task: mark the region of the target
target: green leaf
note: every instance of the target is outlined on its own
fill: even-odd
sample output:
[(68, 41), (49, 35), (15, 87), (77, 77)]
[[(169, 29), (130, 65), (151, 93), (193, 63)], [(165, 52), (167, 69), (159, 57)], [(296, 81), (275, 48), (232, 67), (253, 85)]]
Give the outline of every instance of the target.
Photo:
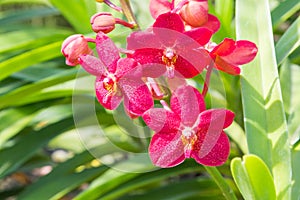
[[(73, 69), (69, 70), (66, 70), (65, 72), (49, 77), (37, 82), (30, 84), (24, 85), (24, 86), (14, 90), (11, 92), (0, 97), (0, 103), (1, 101), (0, 108), (1, 108), (14, 105), (20, 105), (24, 100), (26, 103), (26, 98), (32, 101), (35, 99), (30, 99), (32, 97), (36, 95), (40, 94), (41, 90), (51, 86), (57, 85), (73, 79), (77, 76), (79, 77), (87, 75), (88, 74), (83, 72), (78, 74), (77, 73), (77, 69)], [(22, 101), (20, 101), (19, 97), (22, 97)], [(45, 99), (45, 96), (42, 98)]]
[(277, 26), (280, 23), (285, 21), (294, 14), (299, 11), (300, 7), (300, 3), (299, 0), (287, 0), (283, 1), (273, 10), (271, 14), (272, 22), (273, 26)]
[(293, 145), (300, 140), (300, 123), (299, 125), (300, 118), (300, 87), (299, 89), (300, 81), (300, 67), (289, 62), (289, 60), (285, 60), (287, 61), (284, 61), (281, 67), (280, 73), (280, 77), (281, 85), (283, 93), (283, 97), (285, 108), (286, 113), (288, 117), (288, 125), (290, 140), (290, 144)]
[(63, 120), (59, 122), (48, 126), (38, 131), (32, 131), (31, 133), (27, 134), (20, 138), (19, 142), (18, 142), (11, 147), (6, 149), (0, 150), (0, 164), (1, 162), (0, 171), (0, 179), (10, 173), (14, 171), (19, 167), (26, 161), (35, 154), (36, 151), (48, 143), (51, 139), (70, 128), (73, 124), (73, 119), (69, 118)]
[(1, 80), (14, 73), (31, 65), (41, 62), (46, 61), (59, 56), (61, 55), (60, 49), (61, 47), (62, 41), (60, 41), (47, 45), (43, 46), (16, 56), (0, 63), (0, 80)]
[(246, 137), (244, 130), (239, 126), (239, 124), (234, 121), (229, 127), (225, 129), (225, 131), (229, 136), (238, 146), (242, 151), (245, 155), (246, 154), (248, 153), (248, 149)]
[(65, 30), (67, 29), (55, 28), (57, 29), (52, 28), (48, 28), (44, 27), (45, 28), (34, 28), (18, 30), (10, 32), (3, 34), (0, 35), (0, 40), (1, 46), (0, 53), (5, 53), (10, 52), (16, 50), (31, 48), (35, 48), (55, 41), (64, 39), (65, 38), (73, 32), (69, 31)]
[(300, 170), (299, 172), (300, 164), (300, 143), (298, 143), (298, 145), (293, 148), (292, 151), (292, 166), (293, 172), (292, 170), (293, 175), (292, 196), (291, 200), (299, 200), (300, 196), (300, 189), (299, 191), (300, 185)]
[(65, 1), (59, 0), (50, 0), (51, 3), (58, 9), (59, 9), (62, 14), (74, 28), (76, 32), (83, 33), (88, 33), (92, 31), (90, 23), (90, 19), (91, 15), (90, 9), (95, 10), (96, 6), (96, 1), (76, 0), (78, 1), (70, 0), (63, 0)]
[(202, 178), (196, 178), (189, 180), (183, 180), (179, 182), (175, 183), (170, 183), (170, 184), (146, 191), (142, 194), (129, 195), (124, 197), (119, 200), (128, 200), (132, 199), (137, 200), (151, 200), (155, 199), (164, 200), (169, 200), (196, 199), (206, 199), (223, 200), (225, 199), (220, 191), (212, 180), (207, 179), (200, 177)]
[(221, 42), (225, 37), (229, 37), (234, 38), (234, 30), (232, 26), (232, 22), (234, 10), (234, 1), (232, 0), (216, 0), (215, 3), (215, 9), (216, 15), (220, 21), (221, 22), (221, 26), (219, 31), (213, 35), (214, 40), (217, 42)]
[(0, 128), (0, 150), (6, 141), (15, 135), (30, 123), (31, 121), (37, 113), (36, 113), (38, 109), (42, 108), (44, 105), (37, 105), (18, 108), (14, 108), (6, 110), (3, 110), (0, 114), (1, 121)]
[[(128, 160), (120, 163), (113, 167), (107, 171), (101, 176), (96, 179), (91, 183), (90, 187), (83, 192), (79, 195), (74, 198), (74, 200), (83, 200), (87, 199), (91, 200), (96, 199), (111, 190), (132, 179), (140, 175), (139, 173), (131, 173), (125, 170), (128, 170), (132, 172), (144, 172), (151, 171), (157, 169), (147, 160), (146, 160), (144, 155), (142, 154), (136, 154), (138, 155), (132, 157)], [(120, 171), (121, 169), (125, 171)]]
[(291, 169), (291, 155), (289, 147), (288, 131), (285, 116), (277, 68), (273, 39), (271, 20), (268, 2), (267, 0), (238, 0), (236, 3), (237, 38), (249, 40), (257, 44), (258, 48), (258, 54), (254, 61), (247, 65), (243, 66), (241, 80), (243, 107), (245, 122), (245, 128), (249, 152), (257, 155), (263, 159), (269, 168), (273, 175), (278, 199), (290, 199)]
[[(40, 178), (39, 180), (25, 189), (18, 197), (18, 199), (49, 199), (53, 200), (62, 198), (66, 194), (82, 184), (83, 183), (92, 179), (100, 175), (105, 172), (108, 168), (107, 166), (89, 167), (90, 163), (95, 158), (87, 151), (85, 151), (76, 155), (72, 158), (63, 163), (57, 165), (52, 171), (52, 172), (45, 176)], [(103, 154), (111, 152), (111, 150), (102, 144)]]
[(282, 63), (285, 58), (286, 58), (294, 51), (300, 46), (300, 15), (297, 19), (288, 29), (282, 36), (279, 40), (276, 45), (276, 56), (278, 64)]
[(154, 186), (164, 180), (169, 178), (178, 176), (191, 173), (200, 173), (204, 171), (203, 166), (199, 165), (194, 162), (187, 161), (182, 164), (173, 168), (165, 169), (160, 169), (156, 171), (141, 174), (141, 175), (129, 181), (125, 184), (123, 184), (111, 191), (110, 191), (100, 198), (104, 200), (107, 199), (115, 199), (119, 198), (124, 195), (144, 187), (150, 188)]
[(5, 14), (0, 21), (0, 25), (1, 29), (5, 29), (7, 25), (11, 25), (14, 23), (19, 23), (25, 20), (36, 18), (40, 18), (48, 16), (57, 15), (59, 14), (58, 10), (55, 10), (57, 9), (46, 7), (48, 8), (36, 8), (25, 10), (20, 10), (17, 12), (13, 12), (9, 11), (7, 15)]
[(234, 158), (231, 163), (231, 169), (233, 177), (235, 181), (245, 200), (276, 200), (276, 194), (273, 179), (269, 170), (265, 163), (258, 157), (254, 155), (246, 155), (243, 157), (243, 161), (239, 158)]

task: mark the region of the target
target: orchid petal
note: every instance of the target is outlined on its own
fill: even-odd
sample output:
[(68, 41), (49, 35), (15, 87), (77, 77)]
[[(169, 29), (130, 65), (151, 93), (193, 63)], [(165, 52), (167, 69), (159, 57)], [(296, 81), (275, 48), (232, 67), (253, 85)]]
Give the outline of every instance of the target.
[(221, 24), (219, 20), (216, 16), (209, 14), (208, 15), (208, 19), (206, 23), (201, 25), (201, 27), (205, 27), (212, 31), (214, 33), (216, 33), (219, 29)]
[(118, 88), (117, 87), (117, 91), (113, 91), (111, 92), (105, 89), (104, 86), (103, 77), (97, 77), (96, 80), (95, 85), (96, 95), (97, 99), (101, 105), (107, 109), (112, 110), (116, 109), (119, 105), (123, 97), (122, 93), (120, 92)]
[(157, 133), (152, 137), (149, 148), (149, 154), (152, 161), (155, 165), (164, 168), (172, 167), (177, 165), (183, 162), (185, 158), (184, 153), (184, 147), (181, 138), (181, 134), (176, 132), (171, 132), (169, 133)]
[(82, 67), (89, 73), (96, 76), (102, 76), (106, 74), (107, 72), (104, 64), (101, 60), (96, 57), (90, 55), (86, 55), (84, 56), (80, 56), (79, 58), (79, 62)]
[[(177, 60), (175, 64), (175, 69), (177, 73), (177, 75), (176, 76), (188, 78), (192, 78), (196, 76), (202, 72), (207, 65), (209, 60), (210, 60), (208, 56), (205, 56), (206, 52), (204, 51), (201, 52), (203, 53), (196, 53), (191, 51), (189, 56), (178, 56)], [(193, 56), (193, 55), (197, 55), (198, 56)]]
[(124, 95), (124, 105), (129, 112), (135, 115), (142, 115), (144, 112), (153, 107), (154, 103), (153, 102), (152, 96), (147, 86), (143, 81), (138, 78), (132, 77), (133, 76), (125, 77), (127, 76), (123, 77), (119, 80), (119, 85)]
[(110, 73), (114, 73), (116, 69), (116, 64), (117, 62), (120, 58), (118, 49), (112, 40), (102, 32), (98, 32), (97, 36), (96, 37), (96, 47), (100, 60), (106, 65), (108, 70)]
[(234, 51), (236, 47), (235, 46), (235, 41), (233, 39), (225, 38), (220, 44), (215, 47), (211, 53), (214, 57), (218, 55), (221, 56), (225, 56), (229, 55)]
[(201, 129), (206, 129), (204, 130), (211, 129), (218, 130), (222, 130), (225, 128), (226, 128), (231, 125), (234, 119), (235, 115), (232, 111), (224, 109), (209, 109), (211, 110), (206, 110), (201, 113), (200, 116), (200, 122), (198, 127)]
[(160, 41), (158, 37), (153, 33), (148, 30), (144, 31), (137, 31), (130, 34), (127, 38), (127, 49), (132, 50), (137, 50), (149, 48), (158, 49), (162, 49), (162, 46)]
[(225, 72), (232, 75), (239, 75), (241, 71), (239, 67), (234, 65), (232, 65), (228, 63), (222, 58), (219, 56), (217, 56), (215, 60), (215, 66), (217, 69)]
[(193, 150), (191, 154), (191, 157), (195, 159), (198, 163), (209, 166), (218, 166), (224, 164), (228, 158), (230, 150), (230, 145), (229, 140), (226, 134), (222, 131), (216, 141), (206, 141), (206, 143), (209, 143), (209, 150), (201, 150), (204, 148), (203, 145), (205, 138), (205, 134), (201, 134), (193, 148)]
[(253, 60), (255, 57), (257, 53), (257, 48), (255, 44), (249, 41), (243, 40), (241, 40), (236, 42), (236, 47), (232, 53), (222, 58), (227, 62), (234, 65), (240, 65), (245, 64)]
[(142, 116), (145, 122), (149, 127), (150, 128), (156, 132), (166, 133), (177, 131), (180, 125), (180, 118), (174, 113), (165, 109), (161, 108), (152, 108), (144, 113), (143, 116)]
[(199, 27), (201, 28), (195, 28), (188, 31), (184, 32), (184, 34), (192, 38), (198, 42), (199, 44), (203, 46), (207, 44), (210, 40), (212, 35), (212, 31), (207, 28)]
[[(167, 13), (166, 13), (159, 15), (153, 25), (154, 28), (170, 29), (176, 31), (180, 32), (181, 34), (184, 30), (184, 24), (181, 18), (178, 14), (169, 12)], [(156, 33), (156, 29), (154, 29), (155, 34)]]
[(118, 60), (117, 64), (117, 68), (115, 74), (115, 75), (117, 78), (121, 78), (123, 76), (127, 74), (136, 74), (134, 69), (136, 68), (137, 64), (135, 60), (131, 58), (122, 58)]
[(172, 3), (167, 0), (151, 0), (150, 3), (150, 12), (153, 18), (156, 19), (160, 14), (165, 13), (170, 11), (172, 7)]
[(171, 98), (171, 109), (181, 118), (181, 122), (186, 126), (188, 126), (192, 127), (195, 123), (197, 120), (200, 113), (205, 110), (205, 104), (203, 96), (199, 93), (199, 91), (191, 86), (182, 86), (175, 90)]

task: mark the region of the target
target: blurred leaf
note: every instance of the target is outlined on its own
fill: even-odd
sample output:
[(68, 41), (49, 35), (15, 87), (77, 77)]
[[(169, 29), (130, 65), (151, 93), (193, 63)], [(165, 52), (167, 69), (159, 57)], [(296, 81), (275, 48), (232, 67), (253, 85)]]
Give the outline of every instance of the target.
[(238, 146), (242, 151), (245, 154), (249, 153), (248, 152), (247, 142), (245, 133), (243, 129), (234, 121), (229, 127), (225, 129), (225, 131), (229, 136)]
[(284, 61), (281, 67), (280, 76), (281, 85), (283, 93), (283, 98), (286, 112), (288, 116), (288, 125), (290, 140), (290, 144), (293, 145), (300, 139), (300, 123), (299, 125), (300, 119), (300, 87), (299, 89), (300, 81), (300, 67), (296, 65), (290, 63), (289, 60), (285, 60), (287, 61)]
[(58, 10), (55, 10), (57, 9), (46, 7), (48, 8), (36, 8), (24, 10), (20, 10), (17, 12), (8, 12), (8, 14), (4, 14), (0, 20), (0, 25), (1, 29), (5, 29), (7, 25), (10, 25), (14, 23), (19, 23), (25, 20), (36, 18), (40, 18), (48, 16), (57, 15), (59, 14)]
[[(13, 105), (20, 105), (24, 100), (26, 103), (26, 98), (28, 98), (32, 101), (34, 97), (32, 96), (37, 95), (41, 92), (41, 90), (48, 87), (55, 85), (60, 84), (73, 79), (77, 76), (80, 77), (86, 75), (86, 73), (83, 73), (77, 74), (77, 69), (73, 69), (71, 70), (66, 70), (65, 72), (43, 79), (40, 81), (30, 84), (25, 85), (16, 89), (11, 92), (0, 97), (0, 103), (1, 101), (0, 108), (1, 108)], [(22, 101), (20, 101), (19, 97), (22, 97)], [(43, 97), (44, 101), (46, 96)], [(30, 98), (33, 97), (32, 99)]]
[[(245, 200), (276, 200), (276, 194), (273, 179), (269, 170), (265, 163), (258, 157), (254, 155), (246, 155), (243, 157), (243, 161), (239, 158), (233, 159), (231, 163), (231, 169), (233, 177), (235, 181)], [(263, 187), (261, 186), (263, 182)]]
[[(138, 154), (134, 156), (123, 162), (121, 162), (107, 171), (101, 176), (96, 179), (91, 183), (90, 187), (74, 198), (74, 200), (83, 200), (88, 199), (90, 200), (97, 199), (107, 192), (111, 191), (122, 184), (124, 184), (128, 181), (140, 175), (140, 174), (136, 172), (145, 172), (155, 170), (156, 168), (146, 160), (143, 154)], [(119, 171), (122, 169), (123, 171)]]
[(67, 29), (51, 28), (29, 28), (31, 29), (26, 29), (14, 31), (3, 34), (0, 35), (0, 40), (1, 46), (0, 53), (4, 53), (16, 50), (24, 49), (29, 48), (34, 48), (42, 45), (45, 44), (66, 38), (66, 37), (72, 33), (72, 32), (65, 30)]
[(205, 171), (202, 166), (197, 164), (193, 161), (192, 162), (188, 161), (185, 161), (184, 163), (180, 165), (173, 168), (164, 169), (160, 169), (156, 171), (144, 173), (137, 177), (129, 181), (125, 184), (124, 184), (102, 196), (101, 199), (115, 199), (127, 194), (130, 192), (134, 192), (140, 188), (147, 187), (147, 191), (151, 185), (155, 186), (160, 185), (160, 182), (166, 179), (170, 179), (171, 177), (175, 177), (181, 175), (192, 173), (199, 173)]
[(292, 166), (293, 172), (292, 170), (293, 176), (293, 180), (292, 178), (293, 183), (292, 188), (292, 200), (299, 200), (300, 196), (300, 189), (299, 191), (300, 185), (300, 170), (299, 172), (300, 164), (300, 142), (297, 143), (299, 144), (295, 146), (292, 150)]
[(63, 132), (70, 128), (73, 124), (73, 119), (68, 118), (56, 123), (48, 126), (38, 131), (32, 131), (31, 133), (24, 135), (20, 138), (18, 142), (12, 146), (12, 147), (0, 150), (0, 164), (1, 162), (0, 171), (0, 179), (10, 173), (14, 171), (19, 167), (27, 160), (34, 155), (37, 150), (42, 147), (46, 144), (53, 138)]
[[(25, 189), (18, 197), (18, 199), (52, 199), (52, 200), (61, 198), (66, 194), (82, 184), (83, 183), (92, 179), (100, 175), (105, 172), (109, 168), (106, 166), (92, 167), (88, 165), (94, 158), (88, 151), (85, 151), (76, 155), (72, 158), (63, 163), (59, 164), (46, 176), (42, 177), (36, 182)], [(111, 149), (103, 145), (101, 149), (103, 149), (103, 154), (111, 152)]]
[(38, 3), (45, 4), (49, 4), (49, 1), (47, 0), (2, 0), (0, 1), (0, 5), (2, 4), (6, 4), (21, 3)]
[(62, 14), (74, 28), (78, 33), (88, 33), (92, 31), (90, 23), (90, 19), (91, 15), (90, 9), (95, 10), (96, 6), (96, 1), (76, 0), (77, 1), (71, 0), (50, 0), (50, 1)]
[(61, 54), (60, 50), (62, 41), (60, 41), (47, 45), (43, 46), (14, 57), (0, 63), (0, 80), (1, 80), (14, 73), (31, 65), (41, 62), (49, 60), (56, 57), (60, 56)]
[(143, 194), (129, 195), (119, 199), (121, 200), (127, 200), (131, 199), (138, 200), (150, 200), (154, 199), (165, 200), (170, 199), (174, 200), (191, 199), (210, 199), (221, 200), (226, 199), (222, 196), (221, 192), (216, 185), (212, 180), (207, 179), (200, 177), (202, 178), (197, 178), (189, 180), (183, 180), (179, 182), (175, 183), (171, 183), (167, 185), (147, 191)]
[(282, 63), (284, 59), (288, 57), (294, 50), (300, 46), (300, 16), (299, 16), (282, 36), (279, 40), (276, 45), (276, 56), (278, 64)]
[(272, 25), (276, 27), (278, 24), (285, 21), (290, 17), (297, 12), (299, 12), (300, 6), (300, 1), (298, 0), (287, 0), (280, 2), (280, 4), (271, 12), (272, 24)]
[(6, 141), (15, 135), (25, 127), (27, 126), (37, 113), (38, 109), (42, 108), (45, 104), (39, 104), (41, 105), (36, 105), (18, 108), (14, 108), (6, 110), (1, 111), (0, 114), (1, 121), (0, 126), (0, 150)]
[(234, 38), (235, 37), (234, 30), (232, 27), (232, 22), (234, 11), (234, 1), (232, 0), (216, 0), (215, 3), (215, 13), (219, 20), (220, 20), (221, 24), (220, 30), (213, 35), (213, 37), (214, 41), (218, 43), (220, 42), (226, 37)]
[(275, 183), (278, 199), (290, 199), (291, 169), (291, 161), (287, 126), (282, 99), (275, 55), (272, 30), (268, 1), (266, 0), (238, 0), (236, 6), (237, 38), (249, 40), (255, 43), (258, 47), (258, 54), (254, 61), (247, 65), (243, 66), (241, 81), (242, 90), (243, 108), (245, 120), (245, 128), (249, 151), (250, 153), (258, 155), (266, 163), (273, 175)]

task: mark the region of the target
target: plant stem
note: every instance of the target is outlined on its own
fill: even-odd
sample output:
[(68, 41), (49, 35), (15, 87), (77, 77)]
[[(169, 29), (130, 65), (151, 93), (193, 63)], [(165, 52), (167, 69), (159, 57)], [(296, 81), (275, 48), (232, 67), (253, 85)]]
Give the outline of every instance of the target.
[(209, 64), (207, 68), (207, 71), (204, 83), (202, 94), (203, 97), (205, 97), (208, 91), (210, 80), (211, 75), (213, 68), (214, 63), (213, 62)]
[(237, 200), (237, 198), (234, 193), (234, 192), (224, 179), (219, 171), (216, 167), (212, 167), (204, 166), (204, 167), (206, 170), (210, 175), (216, 183), (222, 192), (224, 196), (227, 200)]
[(140, 30), (140, 28), (134, 14), (133, 13), (130, 3), (130, 1), (128, 0), (120, 0), (121, 7), (124, 14), (127, 19), (128, 22), (132, 24), (133, 24), (135, 30)]

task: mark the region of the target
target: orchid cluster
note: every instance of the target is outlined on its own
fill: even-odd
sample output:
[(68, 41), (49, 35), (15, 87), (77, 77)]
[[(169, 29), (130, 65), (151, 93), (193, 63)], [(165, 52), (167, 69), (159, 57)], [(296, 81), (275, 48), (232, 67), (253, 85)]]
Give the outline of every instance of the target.
[[(145, 123), (155, 132), (149, 146), (149, 154), (153, 164), (164, 168), (176, 166), (188, 158), (192, 158), (202, 165), (215, 166), (221, 165), (227, 160), (230, 150), (229, 140), (224, 131), (226, 127), (230, 126), (234, 119), (234, 113), (225, 109), (206, 109), (204, 98), (208, 90), (210, 77), (212, 70), (219, 70), (232, 75), (240, 75), (240, 65), (250, 62), (255, 58), (257, 51), (256, 44), (245, 40), (235, 41), (226, 37), (220, 44), (215, 44), (211, 39), (212, 35), (218, 31), (220, 24), (218, 18), (208, 13), (208, 0), (150, 0), (150, 13), (155, 20), (152, 26), (143, 31), (138, 29), (138, 25), (134, 20), (128, 22), (114, 17), (109, 13), (98, 13), (91, 17), (91, 27), (96, 34), (96, 38), (89, 38), (79, 34), (68, 37), (62, 45), (62, 52), (66, 59), (66, 64), (72, 66), (81, 65), (87, 72), (96, 77), (95, 90), (97, 99), (104, 108), (111, 110), (117, 109), (123, 99), (125, 111), (132, 118), (142, 117)], [(118, 48), (106, 34), (114, 30), (116, 23), (134, 30), (128, 35), (126, 49)], [(206, 79), (201, 93), (195, 88), (188, 84), (186, 80), (194, 77), (202, 73), (206, 73)], [(124, 13), (129, 12), (117, 6), (108, 0), (100, 0), (112, 8)], [(97, 55), (94, 54), (88, 43), (95, 43)], [(161, 103), (160, 107), (154, 106), (155, 101)]]

